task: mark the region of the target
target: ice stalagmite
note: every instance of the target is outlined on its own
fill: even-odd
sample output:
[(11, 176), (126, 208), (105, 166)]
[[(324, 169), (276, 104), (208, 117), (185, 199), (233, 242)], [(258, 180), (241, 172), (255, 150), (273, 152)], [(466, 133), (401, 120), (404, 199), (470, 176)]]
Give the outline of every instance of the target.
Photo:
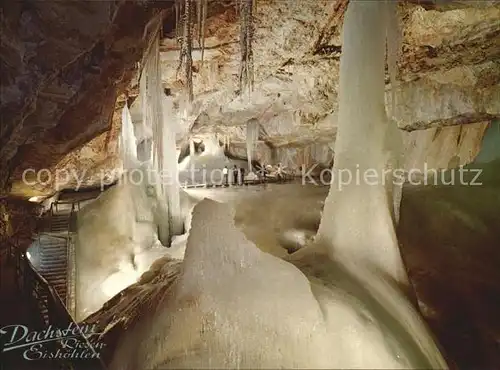
[(120, 142), (121, 153), (123, 164), (123, 170), (130, 170), (136, 168), (138, 163), (137, 154), (137, 145), (132, 121), (130, 113), (126, 104), (122, 111), (122, 124)]
[(253, 172), (252, 161), (252, 156), (258, 139), (259, 131), (259, 124), (257, 120), (251, 119), (253, 120), (248, 121), (246, 127), (246, 146), (248, 162), (248, 169), (251, 174)]
[(365, 265), (392, 277), (398, 282), (406, 285), (408, 281), (399, 250), (391, 214), (392, 202), (385, 188), (386, 177), (384, 171), (387, 162), (386, 137), (389, 124), (385, 109), (384, 97), (385, 87), (384, 76), (387, 22), (390, 12), (395, 10), (393, 4), (381, 1), (351, 1), (346, 12), (343, 29), (343, 49), (340, 68), (339, 111), (334, 174), (329, 194), (326, 200), (317, 240), (327, 245), (333, 258)]

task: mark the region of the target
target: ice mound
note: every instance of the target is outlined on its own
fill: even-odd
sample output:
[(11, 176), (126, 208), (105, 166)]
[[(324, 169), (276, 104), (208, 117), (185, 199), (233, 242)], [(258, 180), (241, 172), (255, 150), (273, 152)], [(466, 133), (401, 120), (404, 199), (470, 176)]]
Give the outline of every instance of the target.
[[(310, 254), (293, 264), (262, 252), (235, 227), (229, 206), (206, 199), (195, 207), (185, 258), (179, 277), (163, 296), (163, 300), (151, 311), (151, 315), (140, 320), (133, 330), (126, 331), (109, 369), (134, 370), (180, 368), (388, 368), (443, 367), (428, 359), (435, 347), (418, 317), (401, 293), (384, 283), (370, 283), (352, 276), (349, 270), (332, 262), (326, 254)], [(367, 279), (382, 280), (371, 274)]]

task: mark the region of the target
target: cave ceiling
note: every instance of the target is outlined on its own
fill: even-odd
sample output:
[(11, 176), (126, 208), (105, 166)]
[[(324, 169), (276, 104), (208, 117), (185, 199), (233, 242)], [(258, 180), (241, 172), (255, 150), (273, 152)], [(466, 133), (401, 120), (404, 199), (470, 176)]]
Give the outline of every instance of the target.
[[(231, 140), (243, 141), (245, 131), (239, 128), (254, 117), (261, 123), (268, 142), (276, 146), (305, 145), (311, 142), (334, 140), (341, 44), (340, 29), (347, 1), (269, 1), (258, 1), (255, 11), (254, 61), (255, 75), (255, 91), (249, 96), (241, 97), (238, 93), (238, 76), (240, 63), (239, 18), (235, 6), (228, 6), (208, 19), (203, 64), (198, 46), (195, 42), (193, 84), (195, 101), (188, 115), (182, 122), (182, 134), (212, 132), (228, 135)], [(394, 118), (402, 129), (409, 131), (431, 127), (479, 122), (498, 116), (500, 112), (500, 4), (492, 2), (459, 2), (444, 2), (439, 6), (432, 6), (427, 2), (403, 3), (400, 7), (403, 33), (398, 92), (400, 97)], [(175, 34), (163, 38), (161, 50), (163, 82), (178, 99), (180, 110), (185, 108), (183, 76), (176, 73), (179, 55)]]
[[(179, 120), (179, 142), (191, 134), (216, 133), (227, 136), (232, 142), (244, 141), (244, 124), (254, 117), (261, 123), (263, 139), (272, 146), (302, 146), (314, 142), (330, 143), (335, 140), (339, 60), (342, 48), (340, 30), (347, 1), (258, 0), (255, 8), (254, 61), (255, 88), (252, 94), (243, 98), (238, 96), (238, 77), (240, 62), (239, 31), (240, 19), (233, 1), (209, 1), (203, 64), (198, 43), (194, 41), (193, 70), (194, 103), (184, 115), (184, 77), (176, 74), (179, 52), (175, 34), (175, 17), (172, 2), (82, 2), (50, 2), (28, 1), (2, 7), (2, 84), (0, 152), (0, 189), (18, 181), (25, 168), (61, 168), (90, 169), (113, 168), (119, 165), (117, 142), (120, 125), (120, 111), (126, 101), (133, 102), (132, 113), (137, 110), (138, 78), (144, 55), (150, 43), (154, 21), (163, 9), (164, 24), (161, 45), (161, 64), (163, 85), (175, 96)], [(399, 98), (394, 118), (402, 129), (409, 131), (443, 126), (487, 121), (500, 115), (500, 3), (492, 1), (441, 1), (438, 7), (430, 1), (415, 1), (400, 3), (403, 34), (398, 90)], [(28, 192), (21, 187), (17, 193)]]

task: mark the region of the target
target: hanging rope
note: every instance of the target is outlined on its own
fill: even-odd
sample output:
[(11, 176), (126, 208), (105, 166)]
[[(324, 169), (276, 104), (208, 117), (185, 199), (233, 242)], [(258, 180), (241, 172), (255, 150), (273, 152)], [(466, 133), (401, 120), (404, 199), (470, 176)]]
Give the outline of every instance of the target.
[(240, 40), (241, 58), (239, 78), (240, 95), (247, 88), (249, 92), (253, 91), (254, 85), (253, 51), (252, 46), (254, 29), (253, 20), (254, 0), (240, 0), (241, 2), (239, 6), (241, 16), (240, 31)]
[[(182, 38), (179, 38), (180, 42), (180, 50), (179, 63), (177, 69), (177, 76), (184, 65), (185, 89), (185, 93), (190, 104), (193, 100), (192, 70), (192, 26), (193, 8), (192, 0), (184, 0), (183, 5), (183, 13), (182, 22), (177, 25), (182, 27)], [(180, 6), (178, 11), (182, 10)]]
[(200, 32), (199, 36), (199, 40), (201, 40), (201, 46), (200, 44), (201, 52), (201, 64), (203, 67), (204, 57), (205, 44), (206, 26), (207, 13), (208, 5), (208, 0), (200, 0), (198, 1), (202, 2), (201, 9), (201, 23), (199, 27)]
[(193, 0), (176, 0), (175, 4), (176, 20), (176, 36), (180, 51), (179, 58), (179, 63), (177, 69), (177, 76), (184, 65), (185, 92), (189, 103), (193, 102), (193, 93), (192, 70), (193, 62), (192, 58), (193, 40), (193, 21), (195, 10), (197, 19), (197, 40), (201, 53), (201, 62), (203, 66), (205, 43), (205, 36), (208, 0), (195, 0), (197, 4), (193, 4)]

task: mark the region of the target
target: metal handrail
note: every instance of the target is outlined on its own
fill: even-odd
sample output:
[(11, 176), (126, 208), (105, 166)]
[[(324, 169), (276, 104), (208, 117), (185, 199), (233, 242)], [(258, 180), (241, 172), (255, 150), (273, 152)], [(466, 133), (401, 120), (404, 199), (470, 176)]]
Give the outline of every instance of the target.
[[(25, 270), (25, 278), (27, 280), (25, 287), (29, 290), (31, 295), (37, 302), (41, 313), (44, 307), (48, 314), (46, 325), (51, 324), (58, 328), (64, 328), (70, 325), (78, 328), (80, 337), (94, 354), (98, 355), (98, 352), (94, 348), (86, 336), (82, 332), (80, 327), (76, 322), (68, 311), (60, 296), (47, 280), (40, 274), (25, 255), (21, 255), (24, 260), (24, 264), (27, 268)], [(99, 355), (99, 361), (101, 368), (105, 369), (106, 368)], [(44, 317), (41, 318), (45, 321)]]
[[(47, 325), (51, 324), (56, 327), (63, 328), (71, 325), (78, 328), (79, 332), (79, 336), (97, 357), (99, 364), (91, 363), (96, 365), (91, 369), (106, 369), (106, 366), (86, 336), (82, 332), (80, 327), (73, 318), (62, 299), (54, 288), (36, 269), (24, 253), (19, 253), (19, 248), (16, 248), (17, 252), (17, 256), (16, 260), (20, 268), (18, 271), (20, 277), (22, 276), (24, 290), (35, 300), (43, 320)], [(59, 238), (64, 238), (69, 244), (70, 231), (68, 226), (68, 237), (53, 235), (49, 236)], [(53, 208), (51, 204), (49, 211), (49, 217), (53, 216)], [(44, 318), (42, 312), (45, 307), (47, 314), (47, 320)], [(73, 363), (73, 369), (80, 368), (79, 364)], [(74, 217), (74, 206), (69, 216)], [(38, 233), (39, 244), (40, 242), (40, 237), (42, 233)], [(82, 369), (87, 367), (82, 364)]]

